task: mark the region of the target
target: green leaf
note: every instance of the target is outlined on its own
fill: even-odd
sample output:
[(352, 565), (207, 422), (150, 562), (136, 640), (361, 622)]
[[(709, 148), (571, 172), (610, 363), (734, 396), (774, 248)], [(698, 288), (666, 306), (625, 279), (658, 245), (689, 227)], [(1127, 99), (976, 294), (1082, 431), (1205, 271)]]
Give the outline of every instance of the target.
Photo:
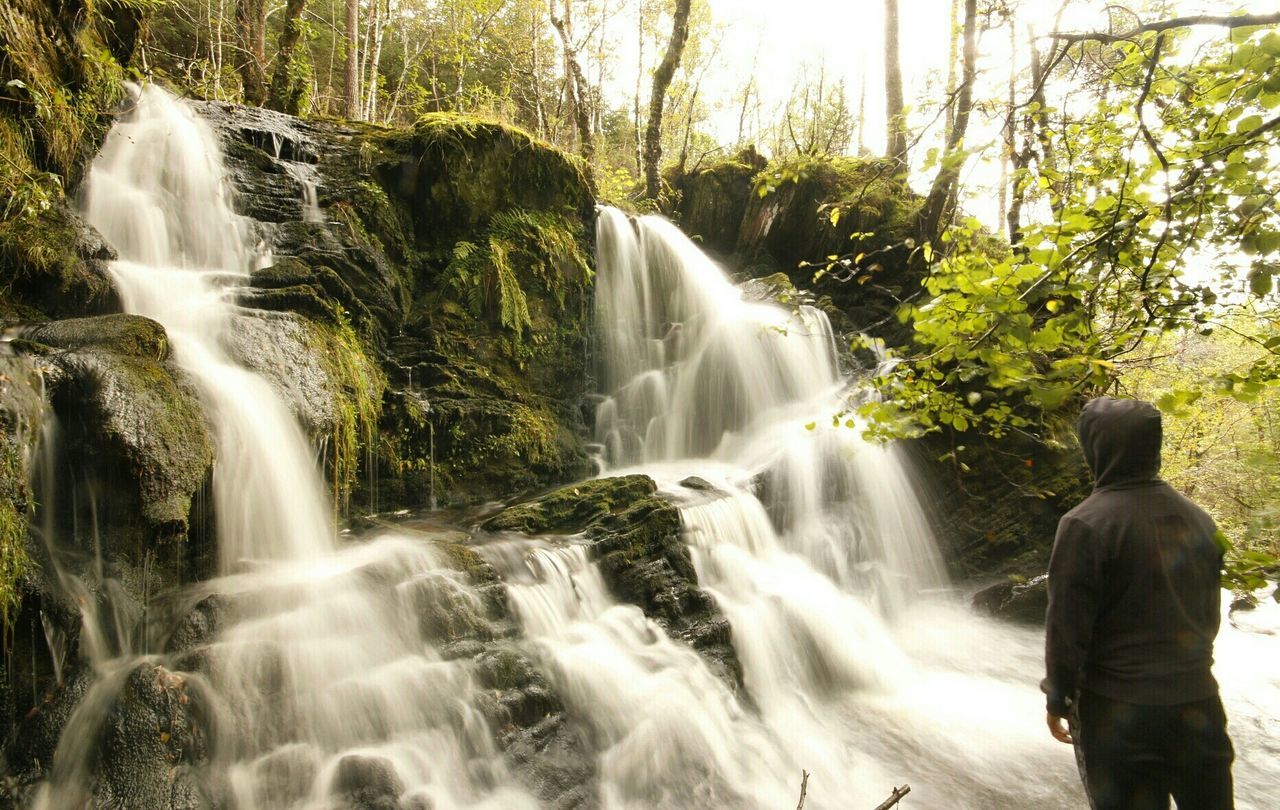
[(1239, 133), (1246, 133), (1258, 127), (1264, 122), (1260, 115), (1254, 114), (1243, 117), (1236, 124), (1236, 131)]
[(1272, 274), (1269, 269), (1264, 266), (1255, 265), (1249, 272), (1248, 279), (1251, 293), (1256, 297), (1264, 297), (1271, 293), (1273, 286), (1273, 279)]

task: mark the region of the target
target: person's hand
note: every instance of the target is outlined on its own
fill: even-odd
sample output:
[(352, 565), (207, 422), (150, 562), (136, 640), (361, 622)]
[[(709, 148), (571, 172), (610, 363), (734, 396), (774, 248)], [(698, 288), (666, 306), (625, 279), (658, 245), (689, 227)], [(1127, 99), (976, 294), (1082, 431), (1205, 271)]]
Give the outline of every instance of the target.
[(1073, 744), (1074, 740), (1069, 729), (1067, 719), (1064, 717), (1058, 716), (1048, 712), (1046, 717), (1048, 728), (1052, 736), (1060, 742), (1067, 744)]

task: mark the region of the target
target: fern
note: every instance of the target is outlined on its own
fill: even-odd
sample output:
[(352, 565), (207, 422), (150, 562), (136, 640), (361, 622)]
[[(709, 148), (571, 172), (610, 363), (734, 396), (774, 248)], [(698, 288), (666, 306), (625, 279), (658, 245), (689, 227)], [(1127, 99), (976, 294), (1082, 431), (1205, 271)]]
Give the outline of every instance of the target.
[(525, 284), (535, 283), (554, 298), (558, 307), (563, 309), (569, 290), (583, 290), (592, 273), (580, 246), (578, 229), (561, 215), (510, 208), (492, 216), (481, 242), (460, 241), (455, 244), (443, 276), (444, 284), (471, 313), (513, 333), (516, 346), (533, 326)]

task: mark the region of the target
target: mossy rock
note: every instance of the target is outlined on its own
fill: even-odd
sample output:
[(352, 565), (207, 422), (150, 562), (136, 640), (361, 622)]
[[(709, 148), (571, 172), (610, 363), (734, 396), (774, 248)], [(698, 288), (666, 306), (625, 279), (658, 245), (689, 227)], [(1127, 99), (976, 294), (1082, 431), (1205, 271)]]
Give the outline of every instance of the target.
[(118, 296), (105, 269), (114, 254), (97, 233), (72, 211), (59, 189), (52, 193), (50, 207), (35, 210), (26, 216), (0, 217), (0, 276), (9, 281), (0, 287), (0, 317), (12, 320), (40, 320), (50, 317), (68, 317), (111, 312), (120, 309)]
[(512, 531), (530, 535), (547, 533), (574, 534), (583, 532), (592, 524), (606, 516), (622, 512), (640, 502), (652, 498), (656, 491), (656, 486), (652, 479), (642, 474), (591, 480), (563, 487), (524, 503), (509, 507), (480, 524), (485, 531)]
[(935, 495), (931, 500), (935, 526), (951, 569), (960, 577), (980, 577), (996, 574), (1030, 578), (1045, 572), (1060, 517), (1086, 497), (1092, 489), (1091, 477), (1071, 428), (1064, 420), (1046, 424), (1043, 438), (1014, 434), (998, 440), (976, 436), (932, 434), (915, 443), (922, 468), (926, 470)]
[(144, 523), (158, 530), (185, 534), (193, 496), (204, 484), (213, 459), (212, 444), (200, 406), (193, 392), (174, 368), (152, 359), (93, 349), (60, 353), (49, 357), (61, 372), (50, 397), (61, 421), (86, 463), (99, 466), (117, 490), (132, 495)]
[(695, 171), (675, 180), (675, 185), (680, 192), (680, 201), (677, 213), (683, 230), (692, 238), (700, 240), (705, 247), (724, 255), (731, 255), (737, 250), (739, 235), (748, 205), (754, 193), (754, 176), (765, 167), (767, 161), (752, 148), (748, 148), (732, 158)]
[(66, 319), (39, 324), (23, 330), (22, 336), (25, 340), (68, 351), (99, 349), (123, 356), (162, 362), (170, 355), (167, 335), (162, 325), (148, 318), (138, 315), (114, 314), (93, 317)]
[(497, 212), (515, 208), (575, 214), (581, 221), (590, 221), (595, 192), (582, 162), (517, 129), (497, 123), (449, 113), (425, 115), (410, 132), (394, 132), (384, 137), (379, 145), (387, 156), (400, 156), (398, 160), (381, 164), (377, 170), (383, 187), (412, 207), (417, 235), (422, 242), (450, 243), (480, 230)]

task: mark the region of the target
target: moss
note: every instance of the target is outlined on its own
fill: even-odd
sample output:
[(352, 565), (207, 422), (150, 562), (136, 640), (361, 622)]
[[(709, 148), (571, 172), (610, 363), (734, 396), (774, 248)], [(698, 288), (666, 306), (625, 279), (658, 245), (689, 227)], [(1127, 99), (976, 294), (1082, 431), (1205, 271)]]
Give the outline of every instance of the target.
[(436, 547), (445, 555), (447, 566), (467, 575), (473, 584), (486, 584), (498, 581), (498, 577), (492, 566), (481, 557), (477, 553), (472, 547), (461, 543), (445, 542), (437, 542)]
[(30, 341), (70, 351), (91, 348), (99, 348), (126, 356), (163, 362), (169, 355), (169, 347), (166, 333), (162, 325), (146, 317), (126, 314), (116, 314), (83, 318), (66, 319), (42, 324), (27, 331), (23, 336)]
[(557, 489), (528, 502), (507, 508), (481, 525), (486, 531), (517, 531), (525, 534), (558, 533), (566, 534), (583, 532), (590, 526), (609, 515), (618, 514), (653, 496), (657, 489), (653, 480), (643, 475), (629, 475), (587, 481)]
[(67, 9), (56, 11), (53, 4), (36, 0), (10, 0), (0, 15), (0, 82), (12, 100), (0, 107), (0, 111), (19, 120), (29, 129), (36, 164), (44, 171), (54, 172), (66, 180), (75, 180), (86, 159), (94, 153), (108, 125), (106, 113), (123, 98), (123, 70), (112, 56), (95, 24), (98, 18), (91, 3), (78, 13)]
[(410, 132), (394, 132), (383, 135), (378, 145), (383, 157), (396, 156), (375, 169), (387, 191), (411, 204), (415, 217), (417, 237), (428, 252), (449, 250), (453, 243), (484, 228), (496, 213), (515, 208), (577, 215), (578, 220), (589, 220), (595, 193), (583, 162), (512, 127), (455, 114), (442, 113), (424, 116)]
[(333, 316), (335, 324), (311, 322), (311, 347), (322, 358), (325, 368), (334, 384), (337, 414), (330, 443), (330, 470), (336, 512), (343, 514), (349, 511), (352, 491), (357, 482), (362, 452), (375, 447), (387, 380), (380, 368), (369, 358), (363, 343), (351, 325), (344, 311), (336, 311)]
[(26, 551), (27, 521), (27, 502), (26, 473), (20, 452), (4, 432), (0, 430), (0, 640), (8, 642), (11, 620), (21, 601), (19, 582), (32, 565)]

